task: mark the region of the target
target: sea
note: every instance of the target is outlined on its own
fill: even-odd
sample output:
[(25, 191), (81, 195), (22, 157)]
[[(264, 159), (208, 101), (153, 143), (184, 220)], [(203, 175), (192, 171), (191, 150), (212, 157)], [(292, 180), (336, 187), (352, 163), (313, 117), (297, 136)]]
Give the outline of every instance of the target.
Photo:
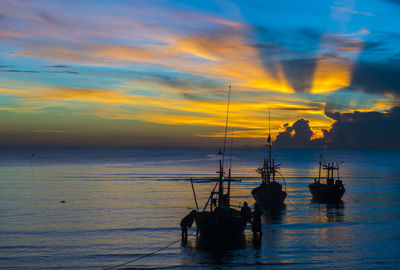
[[(189, 229), (188, 241), (181, 241), (180, 220), (196, 207), (190, 179), (193, 179), (198, 205), (202, 209), (215, 183), (204, 181), (216, 177), (221, 157), (217, 149), (177, 148), (132, 148), (124, 149), (0, 149), (0, 269), (7, 269), (374, 269), (400, 269), (400, 150), (273, 150), (273, 156), (283, 177), (276, 178), (287, 190), (286, 207), (277, 213), (263, 215), (262, 239), (253, 238), (250, 225), (245, 231), (244, 238), (236, 245), (218, 243), (218, 248), (202, 244), (195, 234), (195, 225)], [(225, 156), (224, 165), (226, 171), (231, 166), (232, 177), (242, 180), (232, 184), (232, 205), (239, 208), (246, 200), (252, 208), (254, 203), (250, 191), (260, 183), (260, 177), (255, 170), (262, 165), (266, 149), (244, 148), (234, 150)], [(331, 205), (312, 203), (308, 186), (318, 175), (318, 163), (321, 153), (326, 162), (340, 162), (340, 176), (346, 189), (342, 204)]]

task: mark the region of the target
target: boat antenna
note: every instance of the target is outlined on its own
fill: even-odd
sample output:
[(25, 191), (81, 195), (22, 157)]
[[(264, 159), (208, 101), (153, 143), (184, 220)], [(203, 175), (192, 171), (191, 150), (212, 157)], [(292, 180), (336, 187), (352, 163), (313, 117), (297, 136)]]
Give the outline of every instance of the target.
[(272, 148), (270, 132), (271, 131), (270, 122), (270, 107), (268, 107), (269, 116), (268, 129), (268, 137), (267, 142), (269, 146), (269, 159), (271, 163), (271, 148)]
[(231, 91), (231, 85), (229, 85), (228, 100), (227, 108), (226, 119), (225, 132), (224, 137), (224, 141), (222, 157), (222, 171), (224, 166), (224, 161), (226, 145), (227, 132), (229, 112), (230, 99)]
[(322, 154), (320, 154), (319, 161), (319, 172), (318, 183), (320, 183), (321, 175), (321, 168), (322, 164), (321, 162), (322, 156)]

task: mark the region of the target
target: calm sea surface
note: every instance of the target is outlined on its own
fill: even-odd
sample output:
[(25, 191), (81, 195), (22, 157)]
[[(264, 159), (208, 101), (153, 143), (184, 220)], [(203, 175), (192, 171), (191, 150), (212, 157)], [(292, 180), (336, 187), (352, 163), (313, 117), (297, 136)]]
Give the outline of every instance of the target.
[[(0, 150), (0, 269), (103, 269), (129, 261), (159, 249), (180, 239), (180, 219), (195, 207), (189, 178), (200, 179), (216, 176), (218, 157), (215, 149), (180, 149), (48, 150), (44, 149), (26, 150)], [(260, 241), (254, 241), (248, 228), (245, 238), (240, 244), (215, 250), (203, 247), (192, 234), (185, 245), (180, 241), (157, 253), (117, 269), (147, 268), (152, 269), (263, 269), (322, 269), (400, 269), (400, 151), (377, 150), (347, 151), (323, 151), (325, 159), (331, 161), (344, 161), (340, 172), (347, 190), (343, 198), (343, 205), (334, 207), (310, 202), (311, 196), (307, 186), (318, 174), (318, 158), (321, 151), (307, 150), (275, 150), (274, 157), (282, 166), (281, 172), (285, 177), (288, 195), (285, 209), (278, 215), (265, 217), (263, 221), (264, 238)], [(255, 170), (262, 162), (264, 151), (260, 149), (236, 149), (233, 154), (233, 175), (244, 180), (233, 186), (233, 203), (238, 205), (246, 200), (252, 205), (251, 190), (260, 180)], [(213, 183), (195, 184), (200, 205), (204, 204)]]

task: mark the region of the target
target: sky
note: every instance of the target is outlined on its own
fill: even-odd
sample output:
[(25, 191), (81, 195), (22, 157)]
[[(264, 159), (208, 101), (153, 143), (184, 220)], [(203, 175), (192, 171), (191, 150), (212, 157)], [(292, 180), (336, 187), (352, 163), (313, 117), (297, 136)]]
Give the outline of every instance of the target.
[(48, 146), (55, 147), (165, 147), (218, 147), (223, 143), (229, 84), (232, 88), (230, 104), (228, 132), (236, 147), (260, 147), (265, 144), (269, 127), (276, 148), (400, 148), (400, 26), (400, 1), (395, 0), (224, 1), (143, 1), (117, 0), (58, 1), (1, 0), (0, 13), (0, 147)]

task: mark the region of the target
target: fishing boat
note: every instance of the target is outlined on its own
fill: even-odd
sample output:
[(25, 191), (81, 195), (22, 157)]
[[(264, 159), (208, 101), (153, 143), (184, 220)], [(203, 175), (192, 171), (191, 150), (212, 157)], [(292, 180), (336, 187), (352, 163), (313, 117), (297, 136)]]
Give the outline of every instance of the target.
[[(232, 238), (236, 238), (242, 236), (247, 224), (247, 220), (241, 216), (240, 211), (231, 208), (230, 201), (230, 183), (235, 180), (231, 179), (228, 175), (228, 179), (224, 179), (224, 173), (221, 159), (220, 161), (220, 166), (218, 179), (216, 179), (216, 184), (208, 199), (208, 200), (202, 211), (198, 212), (195, 217), (195, 222), (201, 237), (210, 238), (223, 238), (227, 239)], [(227, 182), (227, 192), (224, 194), (224, 183)], [(218, 191), (214, 190), (218, 187)], [(205, 209), (209, 206), (209, 210)]]
[[(231, 189), (231, 182), (240, 181), (231, 178), (231, 167), (226, 178), (225, 176), (224, 166), (225, 158), (225, 150), (228, 120), (230, 95), (231, 91), (231, 87), (229, 87), (228, 103), (225, 132), (224, 146), (219, 163), (218, 178), (204, 181), (201, 182), (216, 182), (202, 211), (198, 211), (194, 218), (196, 223), (197, 229), (200, 234), (200, 237), (208, 239), (227, 239), (229, 240), (242, 237), (247, 224), (247, 219), (241, 216), (240, 211), (232, 208), (230, 203)], [(193, 181), (191, 181), (197, 209), (197, 201), (193, 185)]]
[(270, 133), (270, 126), (269, 131), (267, 142), (269, 147), (268, 156), (264, 160), (263, 166), (255, 170), (261, 175), (262, 180), (259, 186), (253, 189), (251, 193), (256, 202), (264, 211), (277, 210), (281, 209), (285, 207), (284, 201), (287, 195), (286, 190), (286, 182), (285, 185), (285, 192), (282, 188), (282, 185), (276, 181), (276, 174), (279, 174), (285, 182), (283, 175), (277, 170), (280, 168), (280, 165), (275, 164), (275, 160), (272, 157), (272, 145)]
[[(339, 171), (339, 165), (342, 163), (329, 163), (321, 162), (322, 155), (320, 156), (319, 165), (319, 174), (318, 179), (316, 178), (314, 179), (314, 183), (309, 184), (309, 188), (312, 195), (312, 201), (320, 203), (337, 203), (341, 202), (341, 198), (345, 192), (345, 189), (342, 180), (340, 180)], [(326, 170), (327, 174), (326, 183), (321, 183), (321, 170)], [(338, 173), (337, 174), (337, 179), (334, 178), (334, 172)]]

